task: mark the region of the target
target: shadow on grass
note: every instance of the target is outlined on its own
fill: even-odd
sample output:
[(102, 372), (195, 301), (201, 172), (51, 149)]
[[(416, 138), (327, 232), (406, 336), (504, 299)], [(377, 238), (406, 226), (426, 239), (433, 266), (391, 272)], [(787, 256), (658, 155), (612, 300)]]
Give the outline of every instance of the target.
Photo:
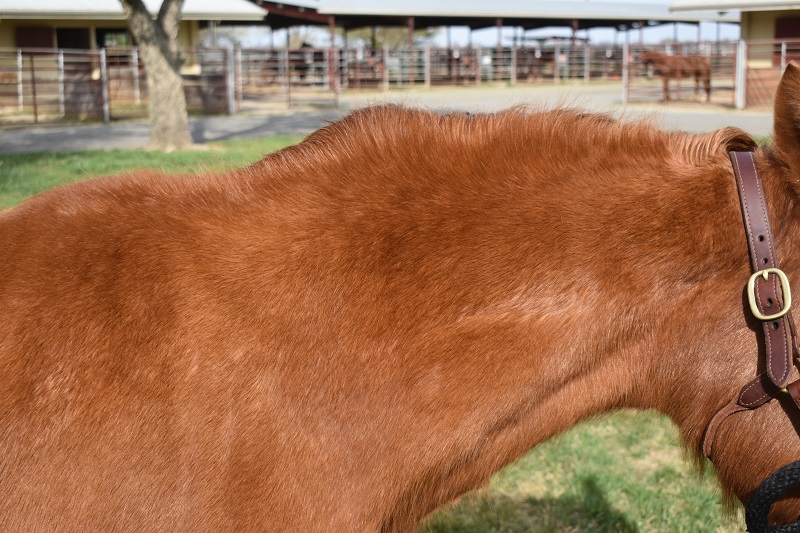
[(481, 493), (463, 498), (460, 502), (433, 515), (420, 529), (420, 533), (493, 533), (497, 532), (512, 533), (581, 532), (638, 533), (638, 528), (623, 514), (613, 508), (593, 475), (582, 480), (581, 487), (575, 493), (556, 498), (517, 498), (495, 493)]

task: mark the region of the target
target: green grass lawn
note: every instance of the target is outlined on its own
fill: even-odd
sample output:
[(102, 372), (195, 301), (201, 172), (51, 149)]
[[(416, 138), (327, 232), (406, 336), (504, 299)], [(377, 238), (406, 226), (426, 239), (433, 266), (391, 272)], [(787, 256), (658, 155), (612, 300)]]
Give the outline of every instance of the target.
[(229, 141), (207, 145), (207, 150), (166, 153), (129, 150), (71, 152), (47, 152), (26, 154), (0, 155), (0, 209), (7, 208), (39, 192), (61, 184), (102, 176), (111, 175), (143, 168), (154, 168), (170, 173), (195, 173), (207, 170), (216, 171), (244, 166), (259, 159), (265, 154), (301, 140), (301, 136), (282, 135), (258, 139)]
[[(635, 413), (626, 411), (589, 421), (531, 451), (528, 455), (494, 476), (489, 486), (437, 512), (420, 528), (421, 532), (441, 533), (448, 532), (482, 533), (519, 532), (680, 532), (692, 533), (745, 531), (741, 508), (728, 515), (723, 514), (722, 499), (711, 474), (702, 477), (681, 448), (675, 428), (666, 418), (654, 413)], [(140, 151), (100, 151), (65, 153), (43, 153), (0, 156), (0, 209), (11, 206), (40, 191), (65, 183), (142, 168), (157, 168), (167, 172), (182, 173), (235, 168), (254, 162), (264, 154), (300, 140), (296, 135), (232, 141), (212, 145), (209, 150), (166, 154)]]

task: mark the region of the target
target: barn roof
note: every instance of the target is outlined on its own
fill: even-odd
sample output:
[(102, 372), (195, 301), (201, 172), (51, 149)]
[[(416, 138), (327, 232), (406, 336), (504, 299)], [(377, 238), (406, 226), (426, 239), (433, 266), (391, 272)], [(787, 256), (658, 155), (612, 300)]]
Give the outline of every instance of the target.
[(337, 26), (349, 27), (406, 25), (408, 17), (414, 17), (416, 27), (451, 25), (463, 25), (475, 28), (495, 26), (499, 17), (505, 25), (520, 26), (529, 29), (552, 26), (571, 26), (576, 19), (580, 28), (631, 26), (634, 22), (652, 25), (676, 22), (696, 23), (703, 21), (739, 22), (738, 13), (721, 13), (717, 11), (682, 13), (670, 11), (668, 3), (650, 4), (627, 2), (585, 1), (570, 0), (564, 1), (534, 2), (527, 0), (464, 0), (460, 2), (439, 2), (432, 0), (293, 0), (282, 2), (263, 0), (258, 3), (268, 10), (267, 23), (274, 27), (284, 27), (299, 24), (327, 24), (330, 16), (335, 16)]
[[(0, 19), (63, 19), (86, 20), (125, 20), (126, 16), (118, 0), (38, 0), (34, 2), (27, 0), (0, 0)], [(185, 0), (182, 16), (184, 20), (252, 21), (262, 21), (267, 13), (264, 9), (246, 0)], [(144, 0), (145, 4), (152, 13), (157, 13), (161, 4), (161, 0)]]
[(671, 10), (677, 12), (703, 10), (730, 10), (755, 11), (800, 9), (800, 0), (679, 0), (672, 3)]

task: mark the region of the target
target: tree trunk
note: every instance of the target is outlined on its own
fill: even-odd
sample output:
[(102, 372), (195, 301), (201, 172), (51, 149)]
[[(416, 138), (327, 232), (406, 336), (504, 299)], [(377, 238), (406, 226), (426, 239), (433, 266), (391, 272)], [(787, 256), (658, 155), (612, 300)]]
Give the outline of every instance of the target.
[(150, 128), (150, 148), (168, 151), (192, 146), (192, 139), (189, 131), (187, 109), (182, 77), (180, 72), (181, 62), (177, 41), (181, 10), (184, 0), (164, 0), (156, 19), (148, 12), (142, 0), (120, 0), (128, 16), (130, 30), (138, 45), (142, 59), (146, 67), (148, 90), (148, 101)]

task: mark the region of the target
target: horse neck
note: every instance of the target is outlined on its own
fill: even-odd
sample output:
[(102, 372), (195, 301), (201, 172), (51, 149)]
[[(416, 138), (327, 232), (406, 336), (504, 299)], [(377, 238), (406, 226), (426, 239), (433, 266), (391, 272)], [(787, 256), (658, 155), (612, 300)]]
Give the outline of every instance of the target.
[[(680, 427), (685, 442), (695, 451), (699, 451), (701, 440), (711, 417), (763, 369), (763, 355), (759, 347), (761, 326), (748, 311), (743, 289), (751, 273), (742, 216), (731, 176), (709, 189), (717, 197), (715, 202), (698, 204), (698, 231), (705, 227), (712, 239), (709, 244), (696, 246), (698, 253), (706, 253), (709, 259), (702, 262), (705, 273), (679, 297), (678, 303), (661, 326), (658, 334), (661, 353), (650, 367), (648, 382), (650, 389), (645, 395), (645, 405), (668, 414)], [(766, 152), (757, 153), (757, 165), (762, 176), (766, 203), (775, 236), (776, 247), (781, 266), (791, 279), (798, 279), (800, 258), (796, 253), (800, 248), (797, 217), (793, 211), (785, 180)], [(747, 420), (749, 416), (741, 415), (725, 423), (729, 429)], [(756, 448), (756, 443), (750, 443), (744, 448)], [(696, 233), (689, 242), (696, 239)]]

